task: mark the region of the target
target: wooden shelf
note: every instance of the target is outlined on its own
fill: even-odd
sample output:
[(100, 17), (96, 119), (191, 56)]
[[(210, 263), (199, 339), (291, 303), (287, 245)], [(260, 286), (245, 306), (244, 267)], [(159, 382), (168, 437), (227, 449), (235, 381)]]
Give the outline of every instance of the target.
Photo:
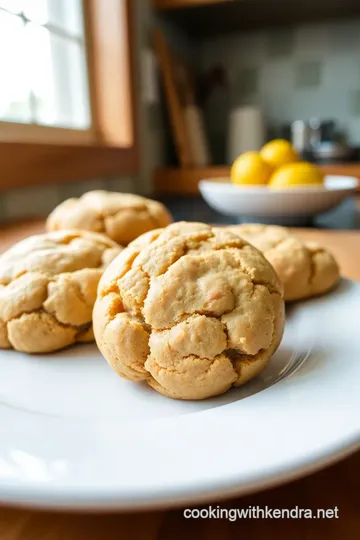
[[(172, 168), (158, 169), (154, 175), (154, 188), (156, 193), (179, 195), (195, 195), (199, 193), (198, 187), (199, 181), (203, 179), (224, 178), (229, 177), (230, 171), (230, 167), (226, 166), (214, 166), (210, 167), (203, 167), (192, 169), (182, 169)], [(320, 166), (325, 174), (354, 176), (360, 179), (360, 163), (345, 163), (336, 165), (324, 165)], [(360, 194), (360, 188), (358, 190)]]
[(153, 0), (153, 6), (158, 12), (162, 12), (191, 38), (198, 39), (228, 32), (293, 24), (297, 24), (350, 17), (360, 15), (360, 0)]
[(230, 169), (226, 166), (219, 166), (217, 167), (205, 167), (190, 169), (181, 169), (175, 168), (159, 169), (155, 171), (154, 180), (154, 188), (156, 192), (172, 194), (199, 194), (198, 185), (200, 179), (228, 177)]
[(190, 8), (202, 6), (206, 6), (214, 4), (218, 4), (228, 2), (237, 1), (241, 0), (153, 0), (153, 8), (160, 10), (167, 10), (183, 8)]

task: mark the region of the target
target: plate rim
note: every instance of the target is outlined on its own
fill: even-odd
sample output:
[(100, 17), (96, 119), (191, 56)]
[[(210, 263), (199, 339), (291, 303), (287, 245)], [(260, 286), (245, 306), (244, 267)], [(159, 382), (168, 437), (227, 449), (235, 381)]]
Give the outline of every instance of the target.
[[(236, 472), (231, 477), (231, 481), (228, 477), (216, 480), (208, 480), (200, 486), (178, 485), (169, 490), (167, 486), (156, 493), (150, 491), (143, 490), (141, 496), (136, 495), (136, 490), (130, 494), (121, 486), (111, 487), (105, 485), (92, 490), (85, 486), (70, 489), (65, 487), (54, 492), (54, 485), (38, 484), (34, 487), (7, 483), (2, 482), (0, 476), (0, 503), (44, 509), (85, 510), (119, 510), (126, 511), (133, 510), (154, 509), (191, 504), (195, 502), (199, 504), (215, 499), (222, 499), (254, 492), (263, 489), (267, 489), (315, 472), (344, 458), (356, 451), (360, 446), (360, 424), (355, 414), (351, 419), (350, 426), (351, 433), (344, 430), (335, 443), (330, 436), (331, 445), (327, 439), (327, 446), (316, 451), (311, 447), (307, 454), (300, 458), (296, 456), (295, 461), (288, 460), (284, 465), (272, 467), (264, 471), (264, 466), (243, 481), (243, 473)], [(357, 294), (360, 298), (360, 284), (354, 281), (342, 279), (346, 291), (339, 290), (338, 294), (349, 294), (352, 298), (355, 286)], [(316, 298), (306, 302), (308, 303), (316, 302)], [(336, 290), (332, 294), (336, 300)], [(299, 304), (298, 308), (303, 308), (303, 304)], [(264, 391), (271, 391), (271, 387)], [(332, 298), (328, 296), (319, 298)]]
[(80, 490), (70, 495), (61, 494), (54, 497), (53, 490), (49, 489), (38, 490), (36, 497), (30, 488), (21, 490), (8, 487), (2, 491), (0, 486), (0, 504), (39, 510), (78, 511), (105, 512), (109, 511), (134, 512), (162, 510), (182, 507), (196, 503), (200, 506), (211, 501), (220, 501), (264, 491), (284, 485), (315, 473), (333, 465), (349, 457), (360, 449), (360, 435), (336, 448), (326, 454), (319, 456), (314, 460), (304, 462), (294, 468), (289, 466), (279, 472), (275, 469), (267, 477), (257, 478), (245, 484), (234, 485), (234, 483), (222, 482), (202, 490), (186, 488), (186, 493), (182, 490), (176, 490), (172, 493), (167, 492), (154, 499), (154, 494), (143, 495), (143, 499), (136, 499), (119, 497), (118, 491), (104, 495), (99, 499)]

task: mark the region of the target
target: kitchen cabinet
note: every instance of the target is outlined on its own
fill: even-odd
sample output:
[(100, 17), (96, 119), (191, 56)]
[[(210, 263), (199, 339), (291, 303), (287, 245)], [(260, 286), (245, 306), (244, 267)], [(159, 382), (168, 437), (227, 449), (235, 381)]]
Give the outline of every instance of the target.
[(304, 23), (351, 17), (360, 14), (360, 0), (153, 0), (154, 9), (165, 16), (181, 30), (194, 39), (200, 39), (218, 34), (240, 30), (248, 30), (258, 28)]
[(165, 10), (175, 9), (187, 7), (196, 7), (222, 3), (229, 2), (240, 1), (244, 0), (154, 0), (153, 4), (156, 9)]

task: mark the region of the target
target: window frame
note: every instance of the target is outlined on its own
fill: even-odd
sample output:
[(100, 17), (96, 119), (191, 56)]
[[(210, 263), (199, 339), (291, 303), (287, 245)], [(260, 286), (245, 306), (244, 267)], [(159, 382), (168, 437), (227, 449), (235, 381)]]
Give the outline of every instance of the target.
[(131, 0), (82, 0), (83, 4), (88, 81), (92, 124), (89, 129), (84, 130), (0, 121), (0, 190), (11, 188), (59, 182), (67, 182), (100, 176), (121, 175), (133, 175), (138, 173), (138, 148), (135, 82), (134, 12)]

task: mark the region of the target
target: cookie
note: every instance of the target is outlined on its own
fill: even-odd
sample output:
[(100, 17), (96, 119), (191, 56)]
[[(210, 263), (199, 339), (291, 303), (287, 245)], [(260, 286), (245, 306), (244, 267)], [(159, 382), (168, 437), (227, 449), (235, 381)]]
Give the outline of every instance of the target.
[(16, 244), (0, 256), (0, 348), (10, 348), (29, 353), (45, 353), (61, 349), (76, 342), (93, 341), (92, 320), (92, 311), (96, 296), (98, 283), (105, 267), (121, 250), (120, 246), (105, 236), (84, 231), (70, 230), (32, 236)]
[(247, 224), (229, 227), (229, 230), (237, 234), (252, 244), (262, 252), (275, 269), (284, 286), (284, 297), (286, 301), (298, 300), (322, 294), (331, 289), (340, 280), (339, 268), (333, 256), (325, 249), (313, 242), (303, 242), (291, 234), (288, 229), (278, 226), (269, 226), (258, 224)]
[(106, 235), (121, 245), (126, 245), (145, 232), (166, 226), (172, 222), (172, 217), (164, 205), (158, 202), (137, 195), (103, 191), (90, 191), (79, 198), (71, 198), (66, 200), (54, 209), (47, 219), (46, 227), (48, 231), (67, 229), (79, 229), (102, 233)]
[(145, 234), (132, 243), (109, 265), (100, 282), (93, 315), (94, 331), (98, 346), (112, 368), (121, 376), (134, 381), (145, 381), (157, 391), (172, 398), (197, 400), (221, 394), (233, 386), (241, 385), (260, 373), (279, 344), (282, 336), (284, 321), (284, 304), (282, 296), (282, 286), (274, 270), (259, 251), (231, 232), (198, 223), (176, 223), (165, 228)]

